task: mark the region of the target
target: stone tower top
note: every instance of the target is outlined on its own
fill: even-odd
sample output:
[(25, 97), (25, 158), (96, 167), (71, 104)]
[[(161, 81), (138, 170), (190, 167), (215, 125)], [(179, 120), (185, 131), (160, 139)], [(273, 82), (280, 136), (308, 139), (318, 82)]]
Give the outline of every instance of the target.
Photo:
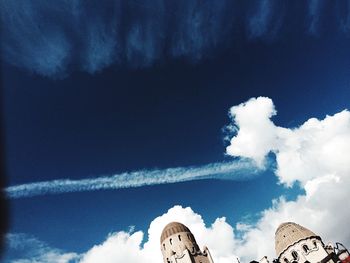
[(317, 237), (317, 235), (308, 229), (302, 226), (292, 222), (285, 222), (287, 223), (282, 223), (277, 229), (275, 235), (275, 245), (276, 255), (278, 256), (290, 246), (293, 245), (299, 241), (308, 238), (313, 237)]
[(172, 222), (165, 226), (162, 232), (160, 239), (160, 243), (161, 249), (163, 256), (163, 261), (166, 263), (213, 263), (209, 250), (206, 247), (201, 251), (196, 241), (194, 236), (191, 232), (189, 228), (182, 224), (177, 222)]
[(167, 224), (163, 230), (161, 235), (160, 242), (161, 243), (166, 239), (171, 236), (175, 234), (183, 232), (190, 233), (192, 232), (184, 225), (180, 223), (176, 222), (172, 222), (168, 224)]

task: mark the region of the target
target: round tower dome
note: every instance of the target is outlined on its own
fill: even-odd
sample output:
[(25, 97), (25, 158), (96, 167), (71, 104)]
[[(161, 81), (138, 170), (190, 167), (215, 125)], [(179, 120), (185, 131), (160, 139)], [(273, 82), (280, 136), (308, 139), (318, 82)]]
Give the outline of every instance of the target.
[(278, 257), (289, 247), (302, 240), (313, 237), (318, 237), (317, 235), (308, 229), (302, 226), (292, 222), (285, 222), (287, 223), (282, 223), (277, 229), (275, 235), (275, 246), (276, 254)]
[(164, 262), (170, 262), (170, 258), (175, 255), (177, 257), (181, 257), (187, 249), (191, 254), (196, 254), (199, 250), (199, 248), (194, 237), (189, 228), (182, 224), (177, 222), (171, 222), (165, 226), (163, 230), (160, 239), (161, 247), (162, 255), (163, 253)]
[(166, 239), (172, 235), (182, 232), (186, 232), (191, 233), (191, 231), (184, 225), (180, 223), (176, 222), (172, 222), (168, 224), (164, 227), (164, 228), (161, 235), (160, 241), (161, 243)]

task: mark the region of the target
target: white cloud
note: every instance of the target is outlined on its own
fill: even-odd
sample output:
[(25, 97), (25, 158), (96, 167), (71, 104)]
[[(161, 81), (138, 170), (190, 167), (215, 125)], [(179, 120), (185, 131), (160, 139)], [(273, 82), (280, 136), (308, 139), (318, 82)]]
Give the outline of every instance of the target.
[(238, 157), (251, 159), (261, 167), (268, 164), (264, 161), (267, 154), (271, 152), (276, 155), (277, 168), (276, 175), (281, 183), (287, 187), (296, 182), (305, 190), (305, 195), (301, 195), (294, 201), (287, 201), (283, 196), (273, 202), (272, 207), (261, 212), (261, 218), (253, 225), (243, 221), (236, 224), (236, 231), (240, 231), (241, 237), (235, 236), (234, 228), (226, 222), (224, 217), (216, 219), (214, 223), (207, 228), (201, 216), (188, 207), (175, 206), (151, 222), (146, 243), (142, 246), (144, 235), (141, 231), (132, 233), (124, 232), (119, 232), (109, 235), (105, 242), (92, 248), (84, 254), (79, 256), (74, 253), (64, 253), (57, 250), (43, 250), (44, 254), (55, 253), (56, 260), (47, 261), (44, 256), (35, 255), (36, 261), (17, 261), (17, 263), (47, 262), (68, 263), (71, 258), (80, 259), (80, 263), (110, 262), (137, 263), (163, 263), (160, 248), (160, 238), (161, 232), (165, 225), (172, 221), (180, 221), (189, 227), (195, 236), (200, 247), (208, 246), (216, 263), (222, 263), (235, 262), (237, 254), (243, 262), (248, 262), (254, 259), (259, 259), (266, 255), (271, 258), (275, 257), (274, 246), (274, 234), (278, 225), (285, 221), (293, 221), (303, 225), (323, 237), (324, 241), (340, 241), (350, 246), (350, 232), (347, 227), (350, 220), (350, 212), (347, 207), (350, 184), (350, 112), (346, 110), (320, 120), (314, 118), (310, 119), (300, 126), (293, 129), (278, 127), (270, 119), (276, 112), (272, 99), (260, 97), (234, 107), (230, 111), (237, 129), (237, 134), (231, 139), (231, 143), (227, 150), (228, 154)]
[(276, 114), (272, 99), (260, 97), (251, 99), (247, 102), (231, 108), (231, 113), (238, 131), (236, 136), (231, 139), (231, 143), (226, 152), (231, 156), (250, 158), (260, 165), (264, 165), (264, 160), (269, 152), (275, 153), (277, 165), (276, 174), (282, 184), (289, 186), (298, 181), (305, 191), (305, 195), (301, 195), (294, 201), (287, 201), (282, 197), (274, 202), (273, 207), (262, 212), (260, 220), (253, 226), (245, 226), (246, 230), (237, 247), (236, 253), (246, 261), (266, 255), (271, 257), (275, 256), (274, 249), (274, 231), (282, 221), (294, 221), (307, 227), (324, 237), (325, 240), (340, 241), (350, 244), (350, 231), (347, 231), (350, 218), (350, 212), (346, 207), (350, 186), (350, 112), (345, 110), (332, 116), (328, 116), (322, 120), (311, 118), (299, 127), (291, 129), (276, 126), (271, 120), (272, 116)]
[[(41, 241), (34, 237), (25, 234), (19, 233), (13, 234), (7, 234), (6, 239), (7, 252), (3, 258), (4, 262), (19, 263), (71, 263), (78, 262), (80, 256), (76, 253), (67, 253), (63, 251), (49, 246), (44, 242)], [(9, 255), (12, 253), (14, 255)]]
[(120, 232), (110, 235), (104, 243), (95, 246), (86, 253), (82, 258), (81, 262), (86, 263), (96, 263), (100, 262), (109, 263), (125, 262), (130, 263), (139, 263), (143, 262), (143, 251), (140, 247), (143, 239), (143, 232), (139, 231), (132, 234), (124, 232)]
[(227, 154), (234, 156), (250, 158), (254, 160), (258, 165), (263, 165), (265, 157), (269, 152), (273, 152), (276, 156), (277, 162), (277, 175), (282, 183), (290, 185), (296, 181), (301, 182), (303, 186), (311, 180), (331, 174), (345, 173), (349, 171), (350, 155), (348, 154), (350, 150), (350, 112), (345, 110), (332, 116), (328, 116), (323, 120), (312, 118), (307, 121), (298, 128), (289, 129), (276, 126), (271, 120), (271, 117), (277, 113), (271, 99), (264, 97), (250, 99), (248, 102), (232, 107), (230, 112), (238, 129), (237, 135), (232, 138), (230, 144), (227, 148)]
[(231, 144), (227, 148), (227, 154), (234, 156), (244, 157), (253, 159), (259, 167), (263, 166), (265, 157), (269, 152), (275, 140), (276, 134), (274, 127), (274, 125), (270, 119), (276, 112), (271, 99), (264, 97), (260, 97), (256, 99), (251, 99), (245, 103), (235, 106), (230, 109), (230, 113), (235, 122), (235, 125), (239, 127), (237, 135), (231, 140)]
[(110, 262), (116, 263), (121, 262), (126, 263), (163, 263), (160, 247), (160, 239), (161, 233), (165, 225), (173, 221), (178, 221), (189, 227), (194, 235), (200, 247), (208, 246), (214, 258), (216, 263), (235, 262), (236, 258), (234, 254), (235, 241), (233, 229), (227, 222), (225, 218), (218, 218), (210, 227), (206, 227), (204, 222), (201, 216), (188, 207), (184, 208), (180, 206), (175, 206), (161, 216), (157, 217), (152, 221), (148, 230), (148, 240), (143, 247), (141, 245), (143, 237), (143, 233), (139, 231), (134, 233), (119, 232), (111, 235), (103, 244), (94, 247), (85, 254), (80, 263)]
[[(201, 216), (193, 211), (190, 207), (184, 208), (180, 206), (174, 206), (162, 215), (154, 219), (151, 223), (148, 230), (148, 240), (142, 245), (144, 238), (144, 232), (138, 231), (133, 233), (122, 231), (110, 234), (102, 244), (95, 245), (85, 253), (81, 254), (73, 253), (67, 253), (57, 249), (52, 248), (35, 238), (22, 234), (8, 234), (8, 244), (9, 252), (15, 253), (16, 256), (11, 258), (7, 255), (5, 262), (18, 263), (71, 263), (75, 262), (84, 263), (97, 263), (101, 262), (106, 263), (163, 263), (163, 260), (160, 248), (160, 238), (163, 228), (170, 222), (177, 221), (182, 223), (189, 227), (195, 237), (197, 242), (201, 249), (205, 246), (208, 246), (211, 253), (215, 259), (215, 263), (228, 263), (236, 262), (236, 257), (234, 253), (235, 243), (236, 242), (233, 229), (226, 221), (224, 217), (216, 219), (214, 223), (207, 228)], [(17, 255), (20, 249), (22, 252), (22, 256)]]
[(108, 189), (115, 189), (141, 187), (147, 185), (153, 185), (174, 183), (197, 180), (210, 179), (237, 180), (242, 180), (253, 177), (261, 171), (251, 162), (246, 160), (233, 160), (235, 161), (225, 162), (211, 163), (199, 166), (181, 167), (163, 169), (143, 170), (100, 177), (75, 180), (65, 179), (37, 182), (11, 186), (6, 188), (5, 191), (8, 198), (18, 198), (31, 197), (40, 195), (59, 194), (71, 192), (92, 191)]

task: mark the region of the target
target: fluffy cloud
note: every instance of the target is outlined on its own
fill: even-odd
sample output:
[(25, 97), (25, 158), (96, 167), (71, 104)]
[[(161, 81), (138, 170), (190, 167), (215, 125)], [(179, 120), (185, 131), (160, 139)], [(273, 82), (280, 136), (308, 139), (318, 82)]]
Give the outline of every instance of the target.
[[(313, 118), (307, 121), (299, 127), (291, 129), (276, 126), (271, 119), (276, 113), (272, 100), (264, 97), (250, 99), (245, 103), (232, 107), (230, 112), (237, 132), (227, 149), (227, 153), (236, 157), (247, 158), (252, 160), (262, 167), (269, 164), (264, 160), (269, 153), (275, 154), (277, 163), (276, 174), (282, 184), (287, 187), (297, 182), (305, 190), (305, 194), (300, 196), (294, 201), (286, 201), (283, 196), (273, 202), (272, 207), (261, 212), (261, 216), (257, 223), (251, 225), (241, 222), (236, 225), (236, 230), (222, 218), (218, 218), (208, 229), (205, 225), (203, 219), (189, 208), (183, 208), (177, 205), (163, 215), (153, 220), (148, 231), (148, 240), (141, 249), (142, 233), (126, 234), (124, 244), (130, 241), (135, 257), (129, 262), (138, 262), (141, 257), (144, 262), (161, 263), (161, 253), (159, 247), (159, 237), (164, 226), (171, 221), (180, 221), (189, 227), (195, 235), (200, 246), (207, 245), (211, 251), (215, 261), (219, 263), (234, 262), (237, 254), (244, 263), (264, 256), (275, 257), (274, 246), (274, 233), (279, 224), (285, 221), (294, 221), (307, 227), (319, 234), (327, 241), (340, 241), (350, 244), (350, 233), (346, 230), (350, 216), (350, 212), (344, 208), (343, 202), (347, 200), (347, 196), (350, 185), (350, 167), (346, 164), (350, 163), (350, 112), (344, 111), (320, 120)], [(104, 244), (89, 251), (87, 255), (99, 254), (104, 256), (110, 254), (98, 252), (108, 248), (108, 239)], [(235, 231), (240, 231), (240, 237), (235, 236)], [(119, 262), (117, 257), (113, 262)], [(116, 244), (113, 249), (118, 250)]]
[(139, 231), (132, 234), (124, 232), (120, 232), (110, 235), (104, 243), (95, 246), (91, 249), (85, 254), (80, 262), (85, 263), (94, 263), (98, 262), (111, 263), (122, 262), (135, 263), (139, 263), (143, 262), (143, 256), (144, 252), (141, 248), (141, 243), (143, 239), (143, 232)]
[(259, 97), (261, 98), (249, 100), (248, 102), (235, 106), (230, 109), (230, 114), (234, 120), (235, 124), (234, 125), (238, 127), (237, 135), (231, 139), (231, 143), (227, 148), (227, 154), (234, 156), (249, 158), (254, 160), (258, 166), (262, 167), (264, 165), (265, 157), (269, 152), (276, 136), (274, 126), (270, 119), (276, 112), (272, 102), (269, 98)]
[(58, 249), (52, 248), (35, 238), (22, 234), (9, 234), (7, 240), (8, 253), (4, 262), (19, 263), (72, 263), (76, 262), (83, 263), (96, 263), (100, 262), (109, 263), (163, 263), (160, 247), (160, 238), (163, 228), (169, 223), (173, 221), (178, 221), (183, 223), (190, 228), (196, 239), (200, 248), (208, 246), (212, 255), (215, 259), (215, 263), (229, 263), (236, 262), (237, 258), (234, 253), (235, 243), (236, 242), (233, 229), (226, 221), (224, 217), (216, 219), (214, 223), (207, 228), (201, 216), (193, 211), (190, 207), (184, 208), (180, 206), (174, 206), (164, 214), (156, 218), (152, 221), (148, 230), (148, 240), (142, 245), (144, 235), (143, 231), (131, 232), (122, 231), (110, 234), (102, 244), (95, 245), (85, 253), (81, 254), (73, 253), (67, 253)]
[(334, 179), (349, 172), (350, 154), (350, 112), (345, 110), (332, 116), (328, 116), (322, 120), (312, 118), (308, 120), (298, 128), (289, 129), (276, 126), (271, 120), (271, 117), (277, 113), (271, 99), (262, 97), (252, 99), (247, 102), (231, 108), (230, 113), (238, 129), (237, 135), (232, 138), (230, 144), (227, 148), (228, 155), (250, 158), (254, 160), (258, 165), (263, 166), (265, 158), (269, 152), (273, 152), (276, 156), (277, 164), (277, 169), (276, 173), (281, 182), (289, 186), (297, 181), (309, 189), (315, 187), (322, 177), (327, 180)]
[(163, 263), (160, 247), (160, 238), (163, 228), (169, 223), (173, 221), (177, 221), (181, 222), (190, 228), (195, 237), (201, 249), (206, 245), (210, 250), (212, 255), (217, 263), (235, 262), (236, 258), (234, 253), (235, 241), (233, 228), (226, 222), (225, 218), (218, 218), (210, 227), (206, 227), (204, 222), (201, 216), (188, 207), (184, 208), (180, 206), (175, 206), (161, 216), (157, 217), (152, 221), (148, 230), (148, 240), (143, 247), (141, 245), (143, 237), (143, 233), (139, 231), (134, 233), (119, 232), (112, 235), (102, 244), (94, 247), (85, 254), (80, 263), (91, 263), (98, 262), (115, 263), (119, 262), (142, 263), (146, 262), (151, 263)]
[[(162, 263), (159, 239), (164, 226), (171, 221), (180, 221), (189, 227), (195, 236), (200, 247), (207, 245), (216, 263), (222, 263), (235, 262), (237, 254), (243, 262), (248, 262), (254, 259), (259, 259), (265, 255), (271, 258), (275, 257), (274, 246), (274, 233), (279, 224), (285, 221), (293, 221), (305, 226), (321, 236), (326, 241), (339, 241), (350, 245), (350, 233), (347, 229), (350, 218), (350, 212), (346, 207), (350, 185), (350, 112), (346, 110), (320, 120), (312, 118), (301, 125), (292, 129), (275, 126), (271, 119), (276, 113), (272, 100), (264, 97), (250, 99), (250, 100), (237, 106), (232, 107), (230, 113), (235, 127), (236, 133), (227, 149), (227, 153), (233, 156), (252, 160), (262, 167), (270, 164), (265, 161), (267, 154), (271, 153), (276, 156), (276, 175), (284, 186), (288, 187), (297, 182), (305, 190), (305, 194), (299, 196), (293, 201), (288, 201), (282, 196), (278, 199), (273, 201), (271, 207), (261, 212), (261, 217), (257, 222), (251, 225), (243, 221), (238, 223), (235, 228), (228, 224), (224, 217), (216, 219), (212, 225), (207, 228), (201, 216), (188, 207), (175, 206), (162, 215), (152, 221), (149, 228), (147, 241), (142, 245), (145, 234), (139, 231), (134, 233), (120, 232), (110, 234), (104, 243), (95, 246), (81, 256), (74, 253), (65, 253), (56, 249), (51, 249), (39, 244), (39, 249), (31, 251), (39, 251), (22, 258), (30, 258), (34, 260), (10, 261), (14, 262), (40, 262), (44, 263), (53, 262), (65, 263), (78, 261), (82, 263), (108, 262), (139, 263)], [(234, 235), (239, 231), (240, 235)]]
[(294, 201), (287, 201), (282, 197), (278, 200), (274, 200), (272, 207), (262, 212), (260, 220), (253, 226), (245, 226), (243, 237), (239, 242), (236, 253), (246, 259), (258, 258), (265, 255), (274, 256), (273, 247), (274, 242), (273, 238), (276, 227), (283, 221), (294, 221), (307, 227), (329, 240), (333, 241), (338, 240), (350, 245), (350, 232), (343, 230), (348, 228), (348, 223), (350, 219), (350, 212), (343, 207), (349, 193), (350, 181), (350, 112), (346, 110), (331, 116), (326, 116), (322, 121), (312, 117), (300, 126), (292, 129), (278, 127), (270, 119), (276, 112), (272, 100), (264, 97), (250, 99), (250, 100), (237, 106), (232, 107), (230, 113), (236, 126), (237, 132), (227, 149), (229, 155), (253, 159), (258, 165), (264, 165), (264, 160), (269, 152), (275, 154), (277, 164), (276, 175), (281, 183), (288, 187), (297, 182), (305, 191), (305, 195), (301, 195)]

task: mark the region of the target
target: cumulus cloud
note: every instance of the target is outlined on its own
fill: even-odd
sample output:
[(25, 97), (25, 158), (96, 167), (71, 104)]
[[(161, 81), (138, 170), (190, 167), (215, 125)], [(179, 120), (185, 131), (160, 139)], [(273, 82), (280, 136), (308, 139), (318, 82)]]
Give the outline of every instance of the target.
[(208, 246), (212, 255), (217, 263), (236, 262), (236, 257), (234, 253), (235, 241), (233, 228), (227, 223), (224, 217), (216, 219), (214, 223), (207, 227), (202, 217), (193, 211), (190, 207), (184, 208), (180, 206), (174, 206), (164, 214), (156, 218), (152, 221), (148, 230), (148, 239), (144, 246), (141, 245), (143, 238), (143, 233), (140, 231), (134, 233), (120, 232), (111, 235), (103, 244), (95, 246), (85, 254), (80, 262), (83, 263), (106, 262), (123, 262), (142, 263), (146, 262), (153, 263), (162, 263), (163, 260), (160, 248), (160, 239), (161, 233), (166, 224), (175, 221), (181, 222), (190, 228), (196, 239), (200, 247)]
[[(112, 263), (162, 263), (163, 260), (160, 248), (160, 236), (163, 229), (168, 223), (175, 221), (181, 222), (188, 226), (195, 236), (200, 248), (204, 246), (208, 246), (212, 255), (215, 259), (215, 263), (229, 263), (236, 262), (236, 257), (234, 253), (235, 239), (233, 228), (227, 223), (225, 217), (217, 218), (214, 223), (207, 227), (202, 217), (193, 211), (190, 207), (184, 208), (180, 206), (174, 206), (165, 213), (152, 221), (149, 227), (147, 241), (142, 245), (144, 239), (144, 235), (143, 231), (129, 232), (122, 231), (110, 234), (103, 243), (95, 245), (85, 253), (81, 254), (73, 253), (66, 253), (60, 250), (51, 248), (44, 243), (32, 237), (22, 234), (12, 234), (8, 235), (9, 247), (14, 256), (8, 255), (4, 262), (29, 263), (39, 262), (42, 263), (71, 263), (75, 262), (86, 263), (95, 263), (99, 262)], [(17, 252), (19, 248), (26, 253), (22, 256), (18, 256)]]
[[(189, 208), (174, 207), (165, 214), (157, 218), (150, 224), (148, 240), (142, 250), (143, 256), (158, 254), (160, 260), (159, 237), (162, 229), (169, 221), (179, 221), (189, 226), (196, 237), (200, 246), (207, 245), (211, 251), (216, 262), (233, 262), (238, 255), (242, 262), (248, 262), (254, 259), (259, 259), (266, 255), (272, 258), (276, 257), (274, 250), (274, 233), (279, 224), (286, 221), (294, 221), (307, 227), (323, 237), (325, 242), (330, 241), (340, 241), (350, 245), (350, 232), (346, 231), (350, 216), (349, 210), (343, 209), (346, 201), (350, 184), (350, 169), (349, 165), (350, 147), (350, 112), (346, 110), (320, 120), (312, 118), (296, 128), (285, 128), (277, 126), (270, 119), (277, 113), (271, 99), (264, 97), (258, 97), (233, 107), (230, 111), (237, 132), (227, 149), (227, 153), (236, 157), (253, 159), (259, 166), (270, 165), (263, 161), (269, 153), (275, 154), (277, 163), (276, 174), (282, 184), (287, 187), (296, 182), (305, 190), (305, 194), (299, 196), (293, 201), (287, 201), (283, 196), (273, 201), (271, 207), (262, 211), (260, 218), (256, 223), (250, 224), (244, 221), (237, 223), (235, 227), (228, 224), (224, 218), (218, 218), (210, 227), (206, 227), (200, 215), (196, 214)], [(158, 262), (150, 258), (150, 262)]]
[(300, 182), (303, 186), (315, 179), (331, 175), (340, 176), (348, 171), (348, 165), (350, 162), (350, 155), (348, 154), (350, 143), (350, 112), (345, 110), (332, 116), (328, 116), (322, 120), (312, 118), (308, 120), (298, 128), (290, 129), (276, 126), (271, 120), (271, 117), (277, 113), (271, 99), (264, 97), (260, 97), (251, 99), (245, 103), (232, 107), (230, 113), (238, 128), (238, 134), (231, 139), (230, 145), (227, 148), (227, 154), (238, 157), (252, 158), (258, 165), (262, 166), (267, 153), (272, 152), (276, 155), (277, 167), (276, 173), (281, 182), (289, 186), (296, 181)]
[[(271, 119), (277, 112), (271, 99), (265, 97), (253, 98), (246, 102), (231, 108), (230, 113), (236, 133), (232, 138), (227, 150), (228, 155), (253, 160), (258, 166), (271, 165), (264, 161), (268, 154), (274, 154), (276, 158), (276, 175), (283, 186), (288, 187), (297, 182), (306, 194), (299, 195), (294, 201), (288, 201), (282, 196), (272, 202), (272, 206), (262, 211), (256, 223), (248, 223), (243, 220), (234, 226), (227, 223), (225, 217), (218, 218), (208, 227), (201, 216), (188, 207), (175, 206), (162, 215), (152, 221), (148, 230), (146, 241), (143, 245), (144, 233), (140, 231), (134, 232), (119, 232), (110, 234), (104, 242), (95, 246), (81, 256), (74, 253), (55, 252), (55, 257), (62, 260), (57, 262), (65, 263), (79, 259), (81, 263), (106, 262), (161, 263), (162, 259), (159, 240), (162, 230), (166, 224), (172, 221), (180, 221), (189, 227), (195, 236), (200, 247), (207, 245), (216, 263), (236, 262), (236, 254), (242, 262), (248, 262), (254, 259), (259, 259), (266, 255), (271, 259), (276, 257), (274, 250), (274, 233), (279, 224), (286, 221), (293, 221), (305, 226), (321, 236), (325, 242), (332, 241), (339, 241), (349, 246), (350, 242), (350, 233), (347, 229), (350, 218), (350, 212), (346, 208), (350, 184), (350, 112), (346, 110), (320, 119), (312, 118), (295, 128), (286, 128), (277, 126)], [(63, 261), (62, 255), (70, 259)], [(40, 254), (36, 254), (36, 258), (41, 258)]]
[(108, 237), (106, 241), (99, 245), (95, 246), (86, 253), (82, 258), (80, 262), (83, 263), (95, 263), (99, 262), (110, 263), (124, 262), (133, 263), (137, 263), (146, 262), (144, 259), (144, 252), (141, 247), (141, 243), (143, 239), (143, 232), (139, 231), (131, 234), (126, 232), (120, 232), (112, 234)]
[(232, 107), (230, 113), (238, 131), (227, 148), (227, 153), (232, 156), (250, 158), (260, 165), (264, 165), (264, 159), (268, 153), (273, 153), (276, 157), (277, 167), (275, 173), (281, 183), (287, 187), (297, 182), (305, 191), (305, 195), (301, 195), (294, 201), (287, 201), (282, 197), (274, 201), (272, 207), (262, 212), (261, 217), (255, 225), (245, 225), (242, 238), (238, 243), (236, 253), (246, 259), (258, 258), (267, 255), (273, 257), (274, 231), (282, 221), (294, 221), (307, 227), (329, 240), (334, 241), (338, 240), (350, 245), (350, 232), (346, 230), (350, 217), (350, 213), (347, 209), (343, 209), (349, 192), (350, 182), (350, 112), (346, 110), (320, 120), (315, 118), (311, 118), (297, 128), (285, 128), (277, 126), (270, 119), (276, 112), (272, 100), (265, 97), (251, 98), (250, 100), (237, 106)]
[(227, 155), (249, 158), (255, 161), (257, 165), (261, 167), (264, 165), (265, 157), (270, 151), (275, 137), (274, 125), (269, 118), (276, 114), (273, 103), (269, 98), (260, 97), (256, 99), (252, 99), (245, 103), (235, 106), (230, 109), (230, 114), (234, 120), (238, 132), (236, 136), (231, 139), (231, 143), (227, 148)]

